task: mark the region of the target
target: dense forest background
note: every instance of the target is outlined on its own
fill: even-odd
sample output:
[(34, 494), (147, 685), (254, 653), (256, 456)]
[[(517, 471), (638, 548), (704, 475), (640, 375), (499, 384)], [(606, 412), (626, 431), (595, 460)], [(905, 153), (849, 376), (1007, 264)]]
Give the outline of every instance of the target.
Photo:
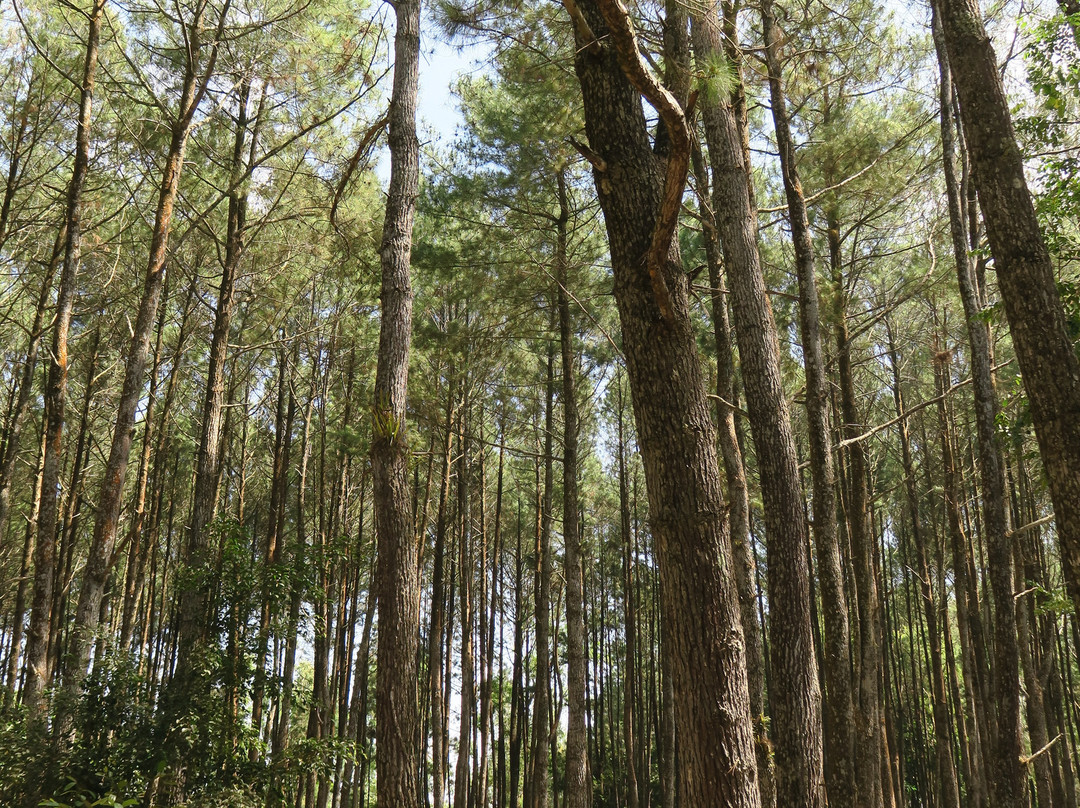
[[(0, 796), (5, 805), (369, 806), (961, 807), (1077, 806), (1080, 737), (1080, 9), (1075, 0), (907, 3), (766, 0), (433, 4), (410, 0), (19, 0), (0, 11)], [(469, 45), (485, 62), (453, 85), (463, 122), (442, 139), (415, 121), (421, 51)]]

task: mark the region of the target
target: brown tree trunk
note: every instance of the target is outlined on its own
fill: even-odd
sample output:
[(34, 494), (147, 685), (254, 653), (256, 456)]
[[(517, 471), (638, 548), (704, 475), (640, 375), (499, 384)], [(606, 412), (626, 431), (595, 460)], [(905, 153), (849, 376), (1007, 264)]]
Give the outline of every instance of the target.
[[(1066, 585), (1075, 606), (1080, 610), (1080, 362), (1071, 341), (1049, 254), (1043, 240), (1027, 184), (994, 49), (984, 28), (975, 0), (941, 0), (944, 39), (960, 105), (961, 118), (997, 279), (1024, 383), (1031, 403), (1032, 418), (1053, 501)], [(996, 800), (1004, 808), (1022, 803), (1025, 798), (1024, 772), (1019, 760), (1019, 705), (1011, 579), (1005, 586), (1009, 548), (991, 540), (991, 553), (1006, 566), (994, 580), (995, 600), (1003, 596), (995, 640), (1004, 643), (1002, 663), (1007, 665), (995, 695), (1002, 712), (995, 781)]]
[(27, 586), (30, 576), (31, 561), (33, 555), (38, 512), (40, 507), (45, 434), (43, 429), (33, 492), (32, 511), (24, 530), (24, 538), (17, 591), (12, 619), (12, 634), (6, 664), (5, 682), (8, 689), (4, 696), (4, 707), (13, 699), (17, 689), (20, 667), (20, 657), (25, 618)]
[(473, 560), (469, 481), (470, 475), (470, 457), (469, 414), (470, 396), (466, 393), (458, 432), (459, 450), (457, 469), (457, 488), (456, 505), (458, 513), (458, 595), (460, 602), (460, 624), (461, 634), (460, 667), (461, 673), (458, 748), (454, 782), (453, 808), (469, 808), (470, 772), (470, 761), (472, 753), (472, 733), (475, 716), (474, 594), (474, 564)]
[(634, 554), (626, 463), (626, 438), (624, 430), (622, 382), (620, 378), (617, 382), (617, 422), (618, 474), (620, 518), (620, 537), (623, 548), (624, 630), (625, 643), (624, 678), (626, 683), (623, 696), (623, 726), (626, 762), (627, 808), (641, 808), (636, 749), (635, 724), (643, 719), (636, 710), (638, 699), (637, 691), (638, 681), (636, 668), (638, 623), (637, 607), (633, 585), (634, 569)]
[[(782, 386), (775, 321), (767, 299), (757, 243), (756, 210), (752, 207), (742, 143), (730, 99), (708, 94), (701, 101), (704, 129), (713, 168), (713, 207), (730, 282), (735, 326), (751, 427), (760, 471), (767, 542), (771, 656), (772, 670), (783, 676), (787, 686), (769, 691), (777, 763), (776, 804), (788, 806), (816, 806), (824, 804), (819, 683), (810, 622), (809, 572), (806, 553), (806, 526), (793, 432)], [(710, 65), (723, 58), (718, 9), (692, 13), (692, 35), (698, 65)]]
[(562, 398), (564, 418), (563, 451), (563, 518), (564, 574), (566, 585), (567, 677), (568, 724), (566, 746), (566, 808), (590, 808), (592, 794), (587, 753), (586, 718), (586, 665), (584, 643), (584, 590), (581, 541), (579, 531), (578, 470), (578, 416), (575, 380), (573, 334), (570, 312), (568, 290), (567, 226), (570, 214), (564, 171), (559, 171), (558, 182), (560, 213), (557, 225), (558, 301), (562, 372)]
[[(226, 243), (210, 345), (205, 396), (203, 404), (199, 447), (197, 451), (192, 514), (187, 538), (186, 555), (189, 564), (197, 567), (205, 562), (206, 546), (205, 529), (213, 517), (219, 474), (225, 383), (225, 369), (234, 299), (236, 277), (244, 250), (244, 235), (247, 207), (247, 188), (241, 182), (245, 175), (244, 153), (249, 121), (248, 106), (251, 87), (251, 80), (245, 80), (239, 90), (236, 128), (231, 158)], [(180, 642), (184, 648), (191, 649), (202, 635), (206, 622), (205, 608), (206, 592), (200, 587), (186, 589), (181, 595)], [(251, 150), (256, 146), (253, 135)]]
[(55, 539), (59, 508), (58, 493), (66, 400), (68, 361), (68, 341), (82, 241), (81, 222), (81, 198), (89, 166), (90, 132), (94, 84), (98, 62), (99, 39), (105, 0), (95, 0), (88, 18), (88, 33), (83, 69), (74, 163), (66, 202), (64, 257), (58, 285), (56, 311), (53, 327), (52, 352), (45, 394), (46, 422), (41, 501), (39, 507), (33, 595), (26, 651), (27, 681), (23, 693), (23, 701), (30, 715), (37, 718), (42, 715), (41, 698), (49, 680), (48, 651), (52, 639), (49, 631), (54, 581)]
[(419, 144), (415, 133), (420, 41), (420, 0), (399, 0), (395, 6), (396, 19), (394, 75), (389, 117), (390, 177), (380, 253), (382, 270), (380, 333), (373, 411), (373, 434), (371, 452), (377, 548), (376, 588), (378, 621), (378, 660), (376, 676), (376, 801), (378, 808), (419, 808), (417, 649), (419, 629), (419, 576), (409, 492), (408, 441), (405, 418), (413, 300), (410, 277), (412, 235), (418, 187)]
[(893, 377), (892, 384), (905, 486), (918, 566), (917, 571), (922, 597), (930, 655), (932, 688), (931, 692), (938, 787), (938, 797), (941, 808), (960, 808), (960, 798), (952, 750), (949, 708), (944, 678), (941, 636), (938, 622), (937, 601), (932, 584), (921, 512), (917, 491), (908, 428), (901, 387), (899, 361), (890, 324), (886, 319), (889, 356)]
[(443, 449), (443, 467), (434, 537), (431, 606), (428, 641), (428, 694), (432, 742), (431, 770), (433, 806), (444, 806), (445, 772), (445, 746), (443, 705), (443, 648), (445, 629), (445, 574), (446, 513), (450, 487), (455, 403), (455, 375), (452, 365), (448, 372), (449, 380), (445, 413), (445, 439)]
[(1025, 386), (1031, 400), (1033, 420), (1054, 503), (1066, 582), (1074, 604), (1080, 605), (1080, 365), (1068, 334), (1049, 256), (1041, 236), (1026, 182), (993, 49), (983, 27), (976, 4), (968, 0), (940, 0), (935, 9), (935, 38), (941, 70), (942, 134), (945, 170), (955, 258), (971, 348), (985, 529), (989, 553), (989, 575), (994, 596), (996, 740), (991, 780), (995, 804), (1008, 808), (1026, 803), (1026, 775), (1021, 762), (1020, 690), (1011, 550), (1004, 507), (1004, 481), (995, 430), (996, 400), (992, 384), (988, 336), (972, 287), (953, 161), (950, 75), (955, 82), (967, 146), (973, 162), (974, 177), (999, 284)]
[[(221, 34), (228, 14), (228, 3), (221, 9), (216, 31), (204, 66), (199, 58), (204, 34), (203, 17), (207, 5), (202, 2), (189, 22), (182, 23), (190, 43), (177, 114), (171, 128), (170, 144), (162, 176), (143, 290), (126, 358), (124, 379), (108, 459), (105, 466), (92, 539), (84, 572), (63, 677), (65, 693), (70, 700), (78, 694), (85, 673), (107, 580), (113, 565), (114, 550), (136, 411), (143, 390), (146, 361), (164, 282), (170, 226), (188, 139), (196, 111), (206, 91), (216, 61)], [(70, 727), (61, 726), (62, 733)]]
[(64, 231), (60, 231), (53, 252), (53, 259), (49, 262), (35, 308), (34, 318), (30, 329), (29, 342), (24, 359), (15, 404), (10, 416), (0, 464), (0, 540), (3, 539), (10, 509), (11, 491), (25, 417), (28, 410), (34, 385), (33, 381), (41, 339), (44, 329), (44, 318), (54, 273), (62, 253), (61, 248)]
[(554, 383), (553, 371), (554, 349), (549, 345), (546, 363), (546, 399), (544, 413), (544, 475), (542, 493), (538, 489), (538, 505), (535, 557), (536, 563), (534, 582), (536, 680), (533, 708), (532, 730), (533, 734), (530, 756), (531, 769), (528, 776), (527, 808), (546, 808), (548, 804), (550, 779), (551, 677), (550, 627), (551, 621), (551, 577), (550, 542), (553, 492), (553, 460), (552, 453), (554, 421), (553, 417)]
[(823, 354), (814, 254), (807, 209), (797, 169), (797, 160), (782, 83), (781, 37), (770, 0), (763, 0), (761, 10), (773, 121), (784, 186), (799, 289), (801, 344), (804, 360), (811, 477), (813, 485), (812, 520), (814, 542), (817, 552), (824, 623), (824, 678), (826, 689), (825, 773), (829, 802), (835, 808), (852, 808), (855, 804), (855, 735), (849, 642), (848, 609), (844, 590), (836, 517), (837, 509), (831, 433), (828, 414), (828, 385)]
[(848, 446), (849, 461), (847, 519), (855, 584), (858, 619), (858, 637), (856, 691), (856, 752), (855, 769), (858, 804), (872, 808), (884, 805), (881, 745), (882, 719), (879, 680), (881, 672), (881, 601), (873, 568), (873, 542), (869, 506), (869, 471), (863, 442), (857, 439), (862, 430), (856, 406), (849, 331), (847, 321), (847, 299), (841, 269), (839, 222), (834, 208), (827, 211), (828, 236), (833, 283), (837, 297), (835, 331), (837, 346), (841, 407), (844, 439), (852, 441)]
[(766, 696), (762, 628), (758, 615), (755, 583), (756, 561), (751, 549), (749, 496), (741, 442), (744, 438), (737, 420), (734, 349), (726, 299), (727, 291), (722, 273), (722, 257), (709, 195), (710, 182), (699, 145), (694, 144), (692, 157), (703, 224), (703, 238), (709, 272), (713, 331), (717, 354), (716, 403), (720, 451), (726, 482), (729, 532), (744, 640), (751, 713), (754, 724), (755, 748), (762, 808), (775, 806), (775, 770), (765, 711)]
[[(689, 311), (688, 286), (676, 242), (664, 241), (657, 225), (665, 181), (665, 165), (652, 151), (638, 89), (631, 85), (619, 62), (637, 59), (636, 43), (627, 43), (627, 14), (618, 2), (588, 0), (575, 7), (583, 14), (576, 27), (575, 67), (582, 90), (588, 139), (595, 154), (594, 178), (607, 229), (624, 348), (647, 483), (658, 563), (664, 581), (661, 594), (666, 656), (671, 664), (676, 729), (679, 737), (679, 787), (683, 805), (757, 808), (759, 800), (738, 600), (734, 585), (715, 443)], [(647, 255), (656, 256), (654, 230), (664, 250), (651, 271), (643, 266)], [(620, 53), (615, 53), (612, 26), (622, 31)], [(668, 301), (656, 293), (660, 282), (667, 289)], [(676, 149), (690, 147), (672, 137)]]

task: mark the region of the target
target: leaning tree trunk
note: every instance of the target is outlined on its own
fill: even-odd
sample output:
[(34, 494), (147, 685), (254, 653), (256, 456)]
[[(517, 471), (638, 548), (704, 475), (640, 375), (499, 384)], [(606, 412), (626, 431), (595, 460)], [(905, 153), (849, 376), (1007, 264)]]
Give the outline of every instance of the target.
[[(689, 155), (689, 140), (681, 107), (656, 91), (657, 84), (643, 67), (625, 8), (616, 0), (590, 0), (566, 4), (575, 18), (575, 67), (582, 91), (594, 178), (608, 233), (615, 292), (650, 503), (650, 512), (662, 581), (661, 604), (665, 655), (669, 660), (673, 678), (675, 721), (679, 739), (679, 787), (683, 806), (757, 808), (759, 801), (738, 601), (734, 585), (715, 442), (689, 310), (688, 282), (672, 232)], [(666, 162), (653, 152), (640, 98), (646, 88), (653, 103), (662, 105), (673, 148)]]
[(99, 618), (101, 602), (112, 565), (124, 484), (130, 453), (136, 411), (143, 392), (145, 367), (152, 333), (164, 282), (170, 226), (188, 139), (197, 109), (207, 89), (218, 53), (218, 45), (228, 12), (228, 2), (221, 10), (216, 33), (205, 66), (198, 63), (206, 3), (202, 3), (186, 28), (190, 41), (189, 58), (186, 64), (177, 116), (171, 127), (171, 139), (162, 177), (143, 290), (126, 359), (124, 378), (109, 455), (105, 466), (92, 539), (84, 572), (63, 675), (65, 702), (60, 732), (66, 735), (70, 729), (70, 708), (81, 687)]
[[(1080, 610), (1080, 363), (1071, 341), (1049, 254), (1042, 236), (1026, 180), (994, 49), (982, 23), (976, 0), (941, 0), (944, 39), (959, 101), (963, 128), (974, 171), (974, 179), (999, 286), (1022, 375), (1030, 401), (1034, 426), (1053, 501), (1067, 589), (1075, 605)], [(1024, 795), (1023, 770), (1015, 755), (1020, 741), (1012, 736), (1018, 729), (1011, 718), (1002, 729), (1010, 748), (1010, 760), (997, 775), (999, 805), (1019, 804)]]
[[(1052, 266), (1030, 196), (994, 49), (984, 28), (976, 0), (940, 0), (942, 34), (960, 106), (961, 118), (996, 274), (1024, 384), (1031, 403), (1032, 418), (1053, 501), (1066, 586), (1075, 606), (1080, 609), (1080, 363), (1070, 337)], [(980, 463), (990, 498), (987, 508), (990, 572), (995, 604), (995, 700), (998, 712), (993, 787), (995, 803), (1005, 808), (1026, 804), (1026, 773), (1022, 761), (1018, 660), (1010, 544), (1006, 535), (1003, 505), (996, 504), (1001, 477), (999, 456), (994, 477), (994, 435), (980, 422)], [(976, 396), (983, 417), (993, 415), (993, 390), (983, 390), (986, 379), (976, 379)], [(979, 328), (965, 307), (971, 334)], [(990, 513), (990, 504), (1002, 511)]]
[(89, 167), (90, 129), (94, 84), (97, 70), (99, 40), (105, 0), (96, 0), (88, 17), (89, 23), (82, 81), (74, 163), (67, 198), (64, 256), (58, 287), (51, 356), (45, 393), (46, 433), (35, 557), (35, 573), (30, 623), (26, 651), (27, 678), (22, 700), (31, 716), (40, 714), (41, 698), (49, 678), (48, 651), (51, 643), (50, 630), (51, 604), (53, 599), (55, 542), (59, 506), (58, 493), (66, 399), (68, 363), (68, 341), (81, 248), (81, 197)]
[(396, 19), (394, 75), (389, 117), (391, 168), (381, 248), (381, 321), (373, 411), (372, 468), (377, 540), (377, 569), (375, 579), (378, 621), (378, 659), (376, 675), (376, 801), (378, 808), (419, 808), (417, 654), (419, 627), (419, 575), (409, 488), (407, 429), (405, 419), (413, 298), (409, 271), (418, 181), (419, 146), (415, 130), (420, 40), (420, 0), (398, 0), (395, 6)]

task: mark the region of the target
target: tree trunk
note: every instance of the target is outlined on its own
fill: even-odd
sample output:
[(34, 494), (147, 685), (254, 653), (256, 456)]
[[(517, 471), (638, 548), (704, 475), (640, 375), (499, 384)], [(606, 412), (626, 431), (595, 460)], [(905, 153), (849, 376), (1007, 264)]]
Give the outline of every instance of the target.
[[(1049, 254), (1043, 240), (1027, 184), (994, 49), (984, 28), (975, 0), (941, 0), (944, 39), (959, 101), (965, 139), (973, 163), (974, 179), (1004, 306), (1026, 390), (1031, 402), (1032, 418), (1053, 501), (1065, 580), (1074, 605), (1080, 611), (1080, 361), (1072, 345)], [(1015, 634), (1012, 601), (1006, 597), (996, 639), (1005, 642), (1009, 665), (995, 698), (1004, 699), (995, 796), (1003, 808), (1023, 803), (1025, 792), (1024, 771), (1019, 761), (1019, 717), (1014, 637), (1010, 642), (1005, 633)], [(1008, 563), (1007, 548), (990, 543), (997, 560)], [(994, 595), (1006, 593), (1004, 569)]]
[(68, 364), (68, 341), (82, 241), (81, 220), (81, 198), (89, 166), (90, 134), (93, 95), (98, 59), (99, 40), (105, 0), (95, 0), (88, 18), (88, 33), (83, 69), (74, 163), (66, 201), (64, 256), (58, 285), (56, 311), (53, 327), (52, 349), (45, 395), (46, 432), (35, 558), (35, 575), (30, 622), (26, 650), (27, 682), (23, 692), (23, 701), (30, 715), (37, 718), (42, 715), (41, 697), (49, 679), (48, 652), (51, 641), (49, 631), (54, 582), (55, 540), (59, 506), (58, 493), (66, 400)]
[(826, 689), (825, 771), (829, 802), (835, 808), (852, 808), (855, 804), (855, 734), (850, 665), (848, 611), (844, 590), (836, 518), (836, 484), (828, 409), (828, 383), (823, 355), (814, 253), (806, 204), (797, 169), (797, 161), (782, 83), (781, 40), (771, 0), (763, 0), (761, 12), (773, 120), (787, 205), (798, 282), (801, 341), (805, 369), (807, 417), (811, 476), (813, 485), (812, 526), (818, 561), (824, 622), (824, 678)]
[[(769, 691), (777, 764), (776, 798), (779, 805), (794, 806), (824, 805), (819, 684), (810, 621), (810, 595), (803, 498), (791, 422), (782, 386), (775, 321), (767, 299), (757, 243), (756, 211), (752, 206), (741, 138), (729, 99), (707, 93), (700, 104), (713, 172), (713, 207), (730, 282), (735, 326), (752, 432), (760, 471), (767, 543), (772, 669), (785, 677), (786, 686)], [(714, 8), (708, 13), (691, 13), (695, 57), (701, 67), (723, 58), (718, 12)]]
[(376, 677), (376, 800), (378, 808), (419, 808), (417, 653), (419, 626), (419, 572), (409, 494), (408, 441), (405, 419), (413, 301), (409, 270), (418, 182), (419, 146), (415, 130), (420, 40), (420, 0), (398, 0), (395, 7), (396, 19), (394, 75), (389, 117), (390, 177), (380, 253), (382, 270), (380, 333), (373, 411), (373, 434), (371, 452), (377, 542), (378, 658)]
[[(197, 451), (192, 513), (187, 539), (186, 553), (190, 563), (196, 566), (204, 562), (206, 551), (205, 528), (213, 518), (219, 475), (222, 421), (225, 387), (225, 367), (233, 308), (236, 277), (244, 250), (244, 235), (247, 207), (247, 188), (241, 181), (245, 177), (244, 152), (249, 121), (248, 110), (251, 82), (248, 78), (239, 89), (236, 127), (231, 158), (226, 243), (210, 345), (205, 396), (203, 404), (199, 447)], [(184, 590), (181, 596), (181, 642), (187, 648), (192, 648), (205, 625), (206, 592), (197, 587)], [(255, 148), (255, 139), (253, 135), (251, 149)]]
[(29, 342), (24, 359), (15, 404), (10, 416), (0, 464), (0, 541), (4, 536), (10, 509), (11, 490), (21, 439), (22, 429), (29, 406), (34, 385), (33, 381), (41, 339), (44, 329), (44, 318), (56, 265), (62, 254), (61, 247), (63, 236), (62, 230), (58, 235), (56, 246), (53, 250), (53, 258), (48, 264), (35, 309), (34, 318), (30, 329)]
[(536, 566), (534, 579), (535, 593), (535, 644), (536, 676), (532, 728), (533, 736), (530, 754), (529, 793), (531, 799), (526, 799), (527, 808), (544, 808), (548, 805), (550, 774), (551, 672), (550, 628), (551, 620), (551, 576), (550, 545), (553, 487), (553, 459), (552, 455), (554, 382), (553, 372), (554, 354), (553, 346), (549, 345), (546, 363), (546, 399), (544, 413), (544, 476), (542, 493), (538, 490), (538, 518), (535, 553)]
[(564, 171), (559, 171), (558, 182), (560, 213), (557, 225), (558, 301), (562, 371), (562, 392), (564, 420), (563, 453), (563, 518), (564, 574), (566, 586), (567, 677), (568, 724), (566, 745), (566, 808), (590, 808), (592, 794), (587, 753), (586, 718), (586, 665), (584, 645), (584, 590), (581, 540), (579, 531), (577, 465), (578, 427), (573, 336), (568, 291), (567, 225), (570, 213), (567, 197)]
[[(679, 738), (679, 787), (683, 805), (757, 808), (759, 801), (739, 608), (733, 579), (715, 443), (689, 311), (688, 288), (676, 242), (668, 240), (652, 273), (641, 265), (648, 254), (656, 255), (654, 240), (664, 183), (664, 164), (652, 151), (639, 93), (624, 75), (619, 59), (636, 58), (636, 43), (614, 52), (610, 26), (621, 25), (625, 44), (627, 21), (622, 5), (606, 0), (579, 3), (583, 16), (576, 28), (575, 68), (583, 93), (587, 137), (596, 156), (594, 178), (607, 229), (625, 353), (649, 495), (657, 558), (663, 581), (661, 594), (666, 656), (671, 662), (676, 726)], [(658, 277), (670, 299), (657, 298)], [(688, 141), (675, 146), (689, 150)]]
[(905, 485), (918, 566), (917, 571), (922, 597), (930, 655), (932, 688), (931, 692), (938, 787), (938, 797), (941, 808), (960, 808), (960, 799), (952, 750), (949, 710), (945, 685), (940, 629), (938, 624), (937, 601), (933, 588), (920, 507), (917, 494), (908, 428), (901, 387), (899, 361), (889, 321), (886, 320), (889, 356), (893, 377), (893, 392)]
[(827, 211), (828, 236), (832, 277), (836, 295), (835, 332), (837, 347), (843, 434), (849, 440), (848, 457), (849, 461), (847, 519), (855, 584), (858, 619), (858, 635), (856, 691), (856, 783), (858, 804), (872, 808), (884, 805), (883, 776), (880, 743), (882, 727), (879, 683), (881, 663), (881, 601), (873, 568), (873, 543), (869, 509), (869, 472), (864, 444), (857, 438), (862, 431), (856, 405), (850, 339), (847, 321), (847, 299), (841, 269), (839, 222), (835, 207)]
[(995, 804), (1008, 808), (1026, 803), (1026, 775), (1021, 762), (1020, 690), (1011, 550), (1004, 507), (1004, 481), (995, 430), (996, 400), (992, 383), (988, 337), (972, 287), (953, 161), (950, 71), (957, 88), (966, 142), (973, 162), (974, 177), (1001, 292), (1025, 386), (1030, 397), (1033, 420), (1054, 503), (1066, 584), (1075, 605), (1080, 605), (1080, 364), (1069, 338), (1049, 256), (1038, 227), (993, 50), (973, 0), (941, 0), (935, 7), (935, 38), (941, 70), (942, 138), (952, 237), (971, 350), (985, 531), (989, 550), (989, 574), (994, 595), (996, 740), (991, 780)]
[[(171, 138), (161, 182), (143, 290), (126, 358), (124, 379), (108, 458), (104, 471), (93, 535), (84, 572), (63, 678), (65, 694), (72, 700), (80, 691), (88, 660), (107, 580), (113, 565), (114, 550), (136, 411), (143, 392), (145, 367), (164, 282), (171, 221), (187, 144), (195, 113), (206, 91), (217, 57), (220, 35), (214, 38), (204, 67), (199, 60), (203, 34), (203, 15), (207, 4), (201, 3), (190, 22), (182, 24), (190, 41), (177, 115), (171, 127)], [(228, 2), (220, 12), (217, 34), (223, 29), (228, 11)], [(61, 725), (61, 733), (70, 729)]]

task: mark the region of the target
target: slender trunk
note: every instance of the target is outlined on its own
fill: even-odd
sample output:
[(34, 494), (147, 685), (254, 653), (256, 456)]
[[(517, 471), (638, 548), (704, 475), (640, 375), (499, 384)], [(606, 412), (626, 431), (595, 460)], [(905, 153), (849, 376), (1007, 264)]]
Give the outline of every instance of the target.
[[(865, 447), (859, 439), (848, 445), (849, 466), (847, 520), (855, 585), (858, 616), (857, 684), (855, 702), (856, 728), (856, 785), (859, 804), (873, 808), (884, 805), (883, 777), (880, 744), (882, 726), (879, 681), (881, 673), (881, 602), (873, 569), (873, 543), (869, 507), (869, 473)], [(849, 330), (847, 320), (847, 297), (841, 272), (840, 240), (838, 214), (833, 206), (827, 212), (828, 236), (833, 282), (837, 297), (835, 325), (840, 383), (841, 412), (844, 425), (843, 434), (848, 441), (857, 438), (862, 431), (856, 405)]]
[(42, 696), (49, 679), (48, 650), (51, 643), (49, 632), (54, 581), (55, 539), (59, 506), (59, 483), (67, 387), (68, 359), (68, 342), (82, 242), (81, 220), (81, 199), (89, 167), (90, 133), (93, 95), (98, 59), (99, 40), (105, 0), (95, 0), (88, 18), (88, 30), (81, 88), (74, 163), (66, 201), (64, 256), (58, 286), (49, 371), (45, 394), (46, 428), (41, 500), (39, 509), (33, 597), (26, 652), (27, 682), (23, 692), (23, 701), (30, 715), (36, 718), (42, 717)]
[(544, 413), (544, 469), (542, 495), (538, 490), (538, 526), (536, 534), (535, 607), (535, 644), (536, 676), (532, 726), (531, 769), (529, 776), (531, 800), (526, 800), (527, 808), (546, 808), (548, 804), (550, 776), (551, 673), (550, 627), (551, 621), (551, 556), (550, 543), (553, 489), (553, 456), (554, 347), (549, 344), (546, 366), (546, 399)]
[[(161, 182), (143, 290), (126, 357), (124, 379), (108, 459), (105, 466), (92, 539), (85, 568), (63, 677), (65, 693), (72, 700), (80, 690), (98, 620), (106, 583), (113, 565), (115, 544), (137, 406), (142, 396), (145, 368), (153, 329), (164, 284), (170, 228), (187, 143), (196, 110), (203, 97), (216, 61), (220, 36), (214, 38), (204, 69), (198, 60), (202, 47), (204, 2), (198, 8), (192, 20), (184, 26), (190, 42), (177, 116), (171, 127), (171, 138)], [(223, 28), (228, 11), (228, 1), (220, 12), (218, 32)], [(69, 727), (62, 725), (61, 732), (65, 734)]]
[(938, 785), (938, 797), (941, 808), (960, 808), (960, 798), (952, 752), (949, 709), (945, 684), (940, 631), (938, 624), (937, 601), (933, 590), (921, 512), (916, 487), (909, 435), (901, 387), (899, 361), (890, 324), (886, 319), (889, 356), (893, 377), (892, 383), (905, 486), (918, 566), (917, 571), (922, 597), (930, 651), (932, 688), (931, 692)]
[[(767, 543), (772, 668), (783, 673), (787, 686), (769, 691), (776, 755), (776, 804), (788, 806), (818, 806), (824, 804), (819, 683), (810, 622), (810, 588), (806, 552), (806, 526), (793, 431), (781, 382), (779, 352), (774, 317), (765, 292), (764, 278), (757, 246), (756, 210), (752, 207), (742, 143), (730, 99), (708, 94), (700, 101), (705, 133), (713, 168), (713, 207), (730, 282), (735, 326), (752, 432), (760, 470)], [(695, 55), (702, 66), (724, 58), (718, 11), (714, 8), (707, 13), (691, 13)]]
[(557, 225), (558, 301), (562, 371), (562, 398), (564, 418), (563, 451), (563, 515), (564, 577), (566, 584), (567, 677), (568, 722), (566, 748), (566, 808), (590, 808), (592, 794), (587, 753), (586, 718), (586, 667), (584, 644), (584, 590), (581, 541), (579, 533), (577, 465), (578, 423), (574, 361), (573, 331), (570, 316), (568, 289), (567, 225), (570, 213), (568, 205), (564, 172), (560, 171), (558, 178), (560, 213)]
[(468, 417), (470, 398), (467, 392), (463, 402), (463, 416), (459, 425), (459, 453), (457, 469), (457, 488), (456, 505), (458, 513), (458, 595), (460, 603), (460, 620), (461, 638), (460, 667), (461, 671), (458, 752), (455, 774), (453, 808), (469, 808), (470, 762), (472, 751), (472, 733), (475, 717), (475, 665), (473, 635), (474, 631), (474, 566), (472, 544), (469, 480), (470, 426)]
[[(235, 299), (235, 281), (244, 249), (244, 235), (247, 207), (247, 187), (240, 182), (246, 174), (244, 163), (244, 152), (249, 121), (248, 105), (251, 88), (251, 79), (245, 79), (239, 90), (237, 105), (237, 120), (231, 157), (226, 243), (210, 345), (205, 396), (202, 409), (200, 439), (196, 460), (192, 513), (187, 539), (186, 555), (190, 563), (197, 566), (204, 561), (207, 548), (206, 527), (213, 518), (219, 475), (222, 421), (225, 387), (225, 369), (231, 320)], [(206, 594), (200, 587), (185, 589), (181, 596), (180, 640), (183, 647), (189, 650), (194, 647), (205, 626), (205, 606)]]
[(638, 678), (636, 668), (638, 618), (633, 586), (634, 554), (626, 463), (626, 438), (624, 431), (622, 384), (619, 379), (617, 390), (617, 422), (618, 472), (621, 542), (623, 547), (624, 630), (625, 642), (624, 681), (624, 735), (627, 788), (627, 808), (640, 808), (637, 762), (635, 750), (635, 714)]
[(62, 243), (60, 233), (53, 251), (53, 259), (49, 262), (35, 308), (34, 318), (30, 330), (29, 342), (24, 359), (15, 404), (8, 421), (7, 433), (0, 462), (0, 541), (4, 536), (10, 509), (11, 491), (26, 413), (29, 409), (38, 354), (44, 327), (44, 316), (55, 270), (62, 253), (59, 248)]
[(43, 430), (33, 494), (33, 502), (31, 516), (25, 527), (23, 547), (18, 584), (12, 619), (12, 632), (8, 654), (5, 680), (8, 690), (4, 697), (4, 706), (8, 704), (16, 692), (20, 667), (20, 656), (24, 627), (27, 586), (30, 576), (30, 566), (33, 554), (38, 512), (40, 508), (45, 435)]
[(415, 130), (420, 40), (420, 0), (398, 0), (395, 7), (396, 19), (394, 75), (389, 117), (390, 177), (380, 253), (382, 277), (380, 331), (374, 399), (373, 434), (371, 452), (377, 544), (378, 660), (376, 676), (376, 799), (378, 808), (419, 808), (417, 657), (419, 626), (419, 576), (409, 492), (407, 425), (405, 421), (408, 371), (412, 325), (412, 292), (409, 271), (418, 181), (419, 146)]
[(806, 383), (806, 401), (811, 475), (813, 486), (812, 521), (821, 587), (822, 609), (825, 616), (824, 666), (826, 725), (828, 731), (825, 740), (825, 771), (829, 802), (835, 808), (852, 808), (855, 804), (855, 732), (848, 644), (849, 633), (847, 604), (844, 591), (836, 518), (837, 510), (831, 434), (828, 416), (828, 385), (823, 354), (814, 253), (806, 204), (797, 169), (797, 161), (783, 88), (780, 37), (771, 0), (763, 0), (761, 10), (772, 114), (787, 204), (799, 291), (800, 324)]
[(443, 808), (446, 776), (443, 763), (445, 759), (443, 727), (445, 723), (442, 709), (443, 699), (443, 653), (445, 613), (445, 568), (446, 514), (451, 475), (455, 389), (453, 367), (448, 372), (450, 379), (445, 412), (445, 436), (443, 450), (443, 471), (436, 517), (433, 560), (431, 606), (428, 640), (428, 694), (432, 740), (432, 754), (431, 761), (433, 805), (437, 808)]

